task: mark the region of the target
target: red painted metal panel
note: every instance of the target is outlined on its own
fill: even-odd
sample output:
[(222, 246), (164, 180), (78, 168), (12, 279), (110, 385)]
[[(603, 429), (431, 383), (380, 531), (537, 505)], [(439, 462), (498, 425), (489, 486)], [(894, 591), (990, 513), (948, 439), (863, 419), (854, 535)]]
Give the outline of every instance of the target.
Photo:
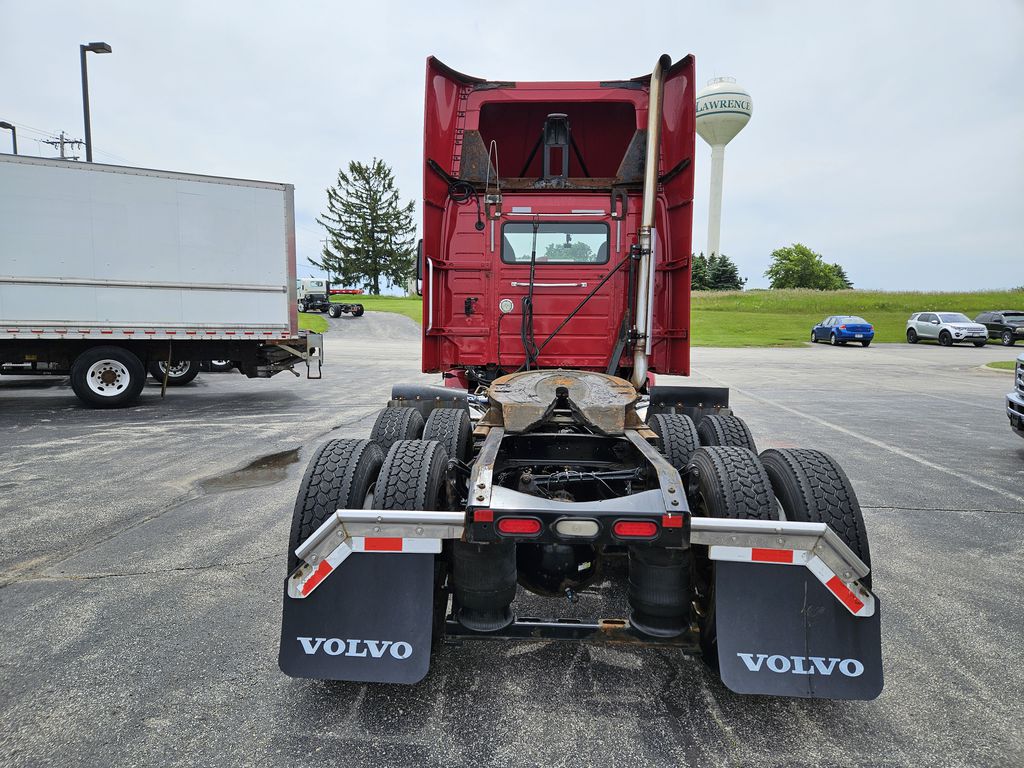
[[(627, 192), (628, 212), (620, 222), (610, 217), (611, 184), (635, 133), (641, 140), (647, 117), (648, 81), (644, 79), (615, 83), (488, 83), (457, 73), (432, 58), (427, 61), (424, 149), (424, 312), (423, 371), (434, 372), (495, 364), (510, 372), (526, 360), (521, 335), (523, 298), (528, 294), (529, 263), (501, 261), (502, 227), (509, 222), (573, 222), (606, 223), (609, 231), (607, 263), (536, 263), (533, 332), (539, 346), (615, 266), (626, 260), (639, 228), (641, 197), (638, 184), (618, 185)], [(659, 190), (656, 223), (658, 234), (651, 371), (688, 375), (695, 93), (692, 56), (671, 67), (665, 85), (660, 174), (678, 170)], [(628, 266), (616, 272), (542, 350), (540, 366), (606, 370), (627, 307)], [(502, 215), (477, 230), (478, 214), (473, 200), (458, 206), (449, 199), (448, 183), (425, 164), (431, 159), (453, 177), (459, 178), (467, 134), (478, 130), (485, 147), (494, 141), (503, 178), (519, 177), (520, 185), (508, 184), (502, 191)], [(541, 175), (541, 153), (527, 162), (546, 116), (553, 112), (565, 112), (595, 189), (536, 185), (531, 182)], [(572, 152), (569, 167), (570, 177), (583, 177), (583, 166)], [(503, 299), (513, 302), (512, 312), (499, 311)], [(631, 365), (628, 354), (618, 362)]]

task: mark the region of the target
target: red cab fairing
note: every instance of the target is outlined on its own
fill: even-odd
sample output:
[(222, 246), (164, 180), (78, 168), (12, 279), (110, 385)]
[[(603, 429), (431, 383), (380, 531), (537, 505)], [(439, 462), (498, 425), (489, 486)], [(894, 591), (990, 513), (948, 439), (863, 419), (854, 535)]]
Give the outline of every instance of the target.
[[(541, 348), (537, 365), (592, 370), (629, 369), (629, 354), (610, 361), (628, 304), (628, 256), (639, 228), (649, 77), (610, 83), (493, 83), (461, 75), (432, 58), (427, 61), (424, 150), (424, 266), (423, 370), (428, 373), (491, 364), (510, 372), (524, 363), (523, 306), (530, 289), (531, 230), (538, 230), (533, 283), (533, 339)], [(689, 310), (695, 99), (692, 56), (670, 68), (665, 83), (656, 226), (658, 230), (651, 371), (686, 375), (689, 370)], [(572, 142), (552, 153), (552, 164), (560, 167), (566, 152), (567, 177), (545, 178), (539, 139), (549, 115), (564, 115)], [(594, 294), (547, 344), (543, 343), (589, 294)], [(453, 202), (449, 185), (460, 180), (467, 183), (457, 193)], [(500, 191), (501, 203), (487, 205)], [(433, 162), (449, 179), (429, 167)]]

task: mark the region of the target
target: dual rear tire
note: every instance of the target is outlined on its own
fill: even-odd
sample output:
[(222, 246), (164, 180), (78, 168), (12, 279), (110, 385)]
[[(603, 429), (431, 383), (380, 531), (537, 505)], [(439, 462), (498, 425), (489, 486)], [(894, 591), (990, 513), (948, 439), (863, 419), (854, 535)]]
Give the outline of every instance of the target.
[[(703, 447), (696, 452), (686, 470), (689, 497), (694, 515), (721, 518), (775, 520), (780, 509), (788, 521), (825, 523), (870, 568), (870, 552), (862, 513), (855, 493), (847, 476), (831, 456), (820, 451), (804, 449), (768, 449), (759, 456), (744, 448), (731, 446)], [(714, 562), (702, 557), (694, 563), (694, 593), (700, 644), (704, 659), (714, 669), (718, 669), (717, 631), (714, 594)], [(872, 588), (870, 574), (862, 581), (867, 588)]]

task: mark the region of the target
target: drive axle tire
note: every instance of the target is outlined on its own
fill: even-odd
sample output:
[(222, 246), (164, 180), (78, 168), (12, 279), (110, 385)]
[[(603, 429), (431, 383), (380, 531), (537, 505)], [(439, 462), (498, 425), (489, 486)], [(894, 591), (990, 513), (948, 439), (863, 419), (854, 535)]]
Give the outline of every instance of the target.
[(915, 330), (912, 328), (907, 330), (906, 334), (907, 342), (911, 344), (915, 344), (919, 342), (919, 338)]
[(1003, 331), (1000, 338), (1002, 346), (1014, 346), (1016, 339), (1011, 331), (1007, 330), (1008, 331)]
[(232, 370), (235, 366), (232, 360), (211, 360), (209, 363), (210, 370), (214, 372), (227, 372)]
[(370, 435), (370, 439), (378, 443), (383, 451), (387, 452), (396, 441), (403, 440), (415, 440), (420, 438), (423, 433), (424, 421), (418, 409), (407, 407), (401, 407), (393, 408), (389, 407), (382, 409), (379, 413)]
[(70, 378), (73, 391), (82, 402), (93, 408), (114, 408), (127, 406), (134, 402), (145, 386), (146, 371), (140, 359), (129, 350), (115, 346), (102, 346), (86, 350), (75, 359), (72, 365)]
[[(774, 499), (769, 478), (757, 456), (745, 448), (725, 446), (703, 447), (695, 452), (686, 470), (687, 493), (693, 513), (700, 516), (719, 518), (769, 520), (776, 519)], [(696, 617), (699, 630), (699, 640), (703, 658), (710, 668), (718, 671), (717, 627), (715, 622), (714, 563), (705, 557), (695, 563), (694, 576), (694, 603), (698, 608)]]
[(310, 461), (303, 477), (293, 511), (288, 553), (288, 574), (300, 564), (294, 550), (306, 540), (338, 509), (347, 508), (361, 509), (366, 507), (380, 472), (384, 456), (380, 446), (369, 440), (338, 439), (329, 441), (319, 448)]
[(818, 339), (816, 337), (815, 333), (812, 331), (810, 335), (810, 342), (813, 343), (818, 343)]
[(356, 305), (356, 307), (352, 310), (351, 315), (354, 317), (361, 317), (364, 313), (364, 309), (363, 305)]
[(840, 343), (839, 342), (835, 333), (831, 333), (833, 334), (830, 334), (829, 342), (831, 346), (836, 346)]
[(422, 436), (422, 440), (435, 440), (441, 443), (450, 458), (465, 462), (469, 461), (472, 451), (473, 443), (471, 419), (465, 409), (445, 408), (434, 408), (428, 417), (425, 423)]
[(740, 417), (729, 415), (708, 415), (701, 419), (697, 429), (701, 446), (728, 446), (745, 448), (756, 454), (757, 450), (752, 434), (744, 421)]
[(329, 307), (328, 313), (331, 318), (336, 318), (340, 317), (341, 313), (340, 306), (333, 305)]
[(392, 444), (384, 459), (378, 482), (378, 489), (374, 494), (373, 509), (412, 510), (442, 510), (447, 508), (445, 479), (448, 456), (443, 446), (438, 441), (414, 440), (398, 440)]
[[(199, 361), (175, 361), (171, 363), (170, 370), (167, 379), (167, 386), (182, 386), (189, 383), (195, 379), (199, 372)], [(148, 367), (149, 372), (153, 379), (162, 384), (164, 379), (164, 373), (167, 366), (166, 361), (151, 361)]]
[(700, 441), (697, 430), (692, 419), (688, 416), (680, 414), (657, 414), (650, 419), (649, 425), (659, 438), (659, 449), (663, 456), (680, 472), (686, 467), (695, 451), (700, 447)]
[(947, 331), (944, 330), (939, 334), (938, 341), (941, 346), (953, 346), (953, 340), (951, 334)]
[(870, 340), (864, 340), (866, 341), (862, 341), (861, 343), (863, 347), (867, 347), (870, 346), (871, 342)]
[[(760, 459), (766, 470), (773, 490), (781, 505), (787, 519), (799, 522), (822, 522), (828, 525), (863, 562), (870, 567), (870, 553), (865, 525), (857, 497), (846, 474), (832, 457), (820, 451), (807, 449), (768, 449), (761, 454)], [(862, 582), (870, 589), (871, 579), (870, 573)]]

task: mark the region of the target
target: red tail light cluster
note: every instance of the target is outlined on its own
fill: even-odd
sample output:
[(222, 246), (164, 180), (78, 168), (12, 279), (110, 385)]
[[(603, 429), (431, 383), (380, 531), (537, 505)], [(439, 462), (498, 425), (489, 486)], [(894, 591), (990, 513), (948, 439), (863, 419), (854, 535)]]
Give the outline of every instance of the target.
[(540, 520), (533, 518), (525, 518), (505, 517), (498, 520), (496, 525), (498, 532), (507, 535), (520, 535), (525, 536), (536, 535), (540, 533), (542, 526)]
[(658, 532), (658, 527), (654, 522), (646, 521), (633, 521), (621, 520), (613, 523), (613, 533), (620, 538), (650, 538), (656, 536)]

